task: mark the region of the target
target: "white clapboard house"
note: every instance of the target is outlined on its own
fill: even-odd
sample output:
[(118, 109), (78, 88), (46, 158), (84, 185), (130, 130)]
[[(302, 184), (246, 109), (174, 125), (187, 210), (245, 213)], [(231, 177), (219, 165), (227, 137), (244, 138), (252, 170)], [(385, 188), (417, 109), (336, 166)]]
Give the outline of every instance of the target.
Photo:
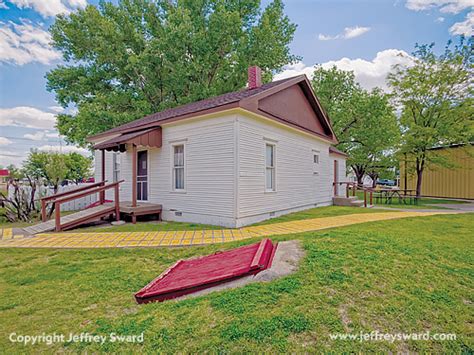
[[(242, 226), (285, 214), (314, 207), (331, 205), (333, 196), (338, 194), (338, 185), (333, 182), (345, 181), (346, 155), (333, 147), (337, 142), (330, 122), (313, 91), (307, 77), (303, 75), (262, 84), (259, 67), (250, 67), (248, 87), (241, 91), (226, 94), (158, 112), (90, 137), (89, 141), (94, 144), (96, 163), (95, 181), (111, 181), (124, 180), (120, 187), (120, 202), (137, 208), (160, 205), (163, 219), (236, 227)], [(106, 199), (114, 199), (111, 190)]]

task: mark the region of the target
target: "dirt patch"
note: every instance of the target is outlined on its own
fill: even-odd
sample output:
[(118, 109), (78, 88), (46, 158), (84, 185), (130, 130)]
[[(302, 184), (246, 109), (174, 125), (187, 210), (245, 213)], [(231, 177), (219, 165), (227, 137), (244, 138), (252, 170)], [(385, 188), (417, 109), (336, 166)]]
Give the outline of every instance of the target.
[(349, 327), (352, 322), (349, 316), (348, 311), (348, 305), (346, 304), (342, 304), (339, 308), (338, 310), (340, 317), (342, 323), (344, 328), (345, 332), (348, 333), (351, 331), (350, 327)]

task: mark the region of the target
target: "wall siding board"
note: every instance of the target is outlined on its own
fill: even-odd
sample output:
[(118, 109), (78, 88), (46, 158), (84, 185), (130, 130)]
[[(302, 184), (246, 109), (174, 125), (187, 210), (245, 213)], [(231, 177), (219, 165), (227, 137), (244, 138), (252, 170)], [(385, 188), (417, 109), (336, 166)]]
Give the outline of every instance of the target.
[[(452, 168), (436, 166), (424, 170), (421, 191), (422, 196), (469, 199), (474, 199), (474, 146), (470, 145), (463, 147), (455, 147), (439, 149), (435, 151), (442, 156), (447, 157), (450, 162), (454, 163), (456, 167)], [(407, 176), (407, 189), (416, 189), (416, 174)], [(401, 189), (405, 189), (404, 178), (405, 174), (404, 163), (402, 160), (399, 165), (401, 169), (400, 178)]]

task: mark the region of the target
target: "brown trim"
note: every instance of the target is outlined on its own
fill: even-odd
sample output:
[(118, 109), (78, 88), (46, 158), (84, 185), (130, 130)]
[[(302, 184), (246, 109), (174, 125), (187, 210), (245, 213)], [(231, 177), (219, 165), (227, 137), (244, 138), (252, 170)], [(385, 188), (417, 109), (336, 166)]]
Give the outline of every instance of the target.
[(338, 155), (343, 157), (346, 158), (348, 157), (348, 155), (344, 153), (333, 152), (329, 152), (330, 155)]
[[(101, 182), (105, 184), (105, 178), (106, 174), (105, 173), (105, 168), (106, 164), (105, 163), (106, 159), (105, 150), (102, 150), (101, 153)], [(105, 200), (105, 191), (101, 191), (100, 194), (100, 203), (103, 204)]]
[(335, 148), (331, 146), (330, 148), (329, 146), (329, 154), (332, 155), (337, 155), (341, 156), (345, 158), (349, 157), (349, 155), (343, 152), (338, 150)]
[(137, 203), (137, 152), (137, 147), (133, 144), (131, 145), (132, 149), (132, 207), (136, 207)]
[(94, 149), (104, 149), (110, 151), (125, 151), (125, 144), (134, 144), (136, 145), (160, 148), (162, 145), (162, 130), (160, 126), (149, 129), (133, 131), (135, 132), (125, 133), (110, 139), (94, 145)]

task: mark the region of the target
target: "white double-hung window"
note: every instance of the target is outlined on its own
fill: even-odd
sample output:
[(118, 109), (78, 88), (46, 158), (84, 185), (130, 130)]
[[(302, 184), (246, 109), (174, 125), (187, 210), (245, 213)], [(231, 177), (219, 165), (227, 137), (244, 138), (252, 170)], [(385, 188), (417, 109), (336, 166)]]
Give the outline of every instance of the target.
[(113, 181), (116, 182), (120, 180), (121, 166), (121, 157), (119, 152), (114, 152), (113, 155)]
[(266, 164), (265, 169), (265, 179), (266, 191), (276, 191), (276, 166), (275, 162), (276, 152), (276, 147), (274, 144), (266, 143), (265, 152), (265, 160)]
[(185, 147), (184, 144), (173, 145), (173, 169), (172, 173), (173, 177), (173, 190), (178, 191), (185, 191), (185, 158), (184, 151)]

